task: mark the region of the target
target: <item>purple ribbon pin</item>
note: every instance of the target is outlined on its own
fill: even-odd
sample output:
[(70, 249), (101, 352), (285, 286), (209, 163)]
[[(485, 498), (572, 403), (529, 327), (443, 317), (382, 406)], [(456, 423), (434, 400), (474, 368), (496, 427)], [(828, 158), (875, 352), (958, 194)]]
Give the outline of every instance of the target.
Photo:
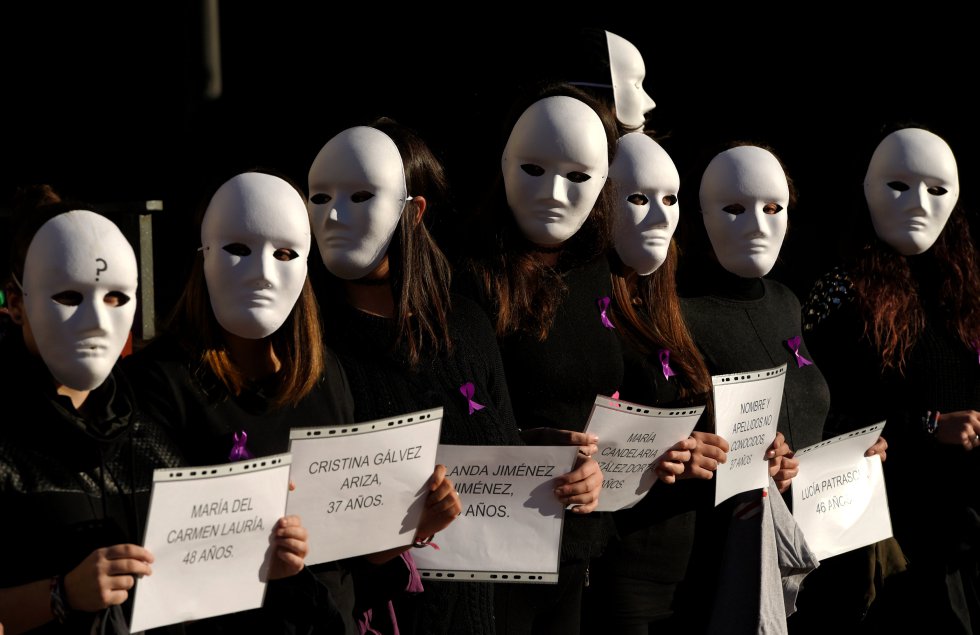
[(662, 366), (663, 373), (665, 378), (668, 378), (677, 374), (672, 369), (669, 364), (670, 353), (669, 349), (660, 349), (658, 353), (659, 359)]
[(247, 437), (247, 433), (243, 430), (238, 433), (233, 433), (233, 445), (229, 455), (229, 460), (231, 461), (246, 460), (254, 457), (246, 447)]
[(786, 345), (793, 353), (796, 359), (799, 368), (813, 364), (813, 362), (805, 358), (800, 354), (799, 350), (801, 343), (801, 336), (795, 336), (786, 340)]
[(600, 317), (603, 325), (607, 328), (611, 329), (615, 328), (614, 324), (608, 319), (607, 310), (610, 304), (610, 298), (606, 296), (597, 301), (600, 311)]
[(459, 390), (468, 401), (469, 413), (471, 415), (476, 411), (483, 409), (485, 406), (473, 401), (474, 394), (475, 390), (473, 382), (467, 382), (460, 386)]

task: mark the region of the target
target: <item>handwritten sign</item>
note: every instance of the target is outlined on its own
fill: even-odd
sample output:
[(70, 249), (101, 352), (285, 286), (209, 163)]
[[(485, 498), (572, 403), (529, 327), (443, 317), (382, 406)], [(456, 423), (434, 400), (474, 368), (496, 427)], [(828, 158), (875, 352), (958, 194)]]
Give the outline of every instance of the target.
[(712, 376), (715, 413), (716, 434), (726, 439), (730, 447), (726, 463), (718, 467), (715, 479), (715, 504), (717, 505), (738, 493), (767, 487), (769, 479), (766, 453), (775, 438), (785, 379), (786, 364), (767, 370)]
[(444, 465), (460, 496), (463, 512), (450, 526), (437, 535), (435, 541), (440, 548), (413, 549), (412, 555), (423, 578), (446, 580), (534, 583), (557, 583), (564, 509), (554, 493), (555, 478), (573, 470), (577, 455), (576, 446), (476, 446), (440, 445), (438, 452), (438, 462)]
[(864, 453), (876, 442), (884, 426), (883, 422), (850, 433), (846, 433), (798, 451), (796, 455), (800, 463), (799, 472), (792, 482), (793, 514), (811, 549), (820, 560), (880, 541), (893, 536), (880, 456), (865, 457)]
[(306, 564), (316, 564), (380, 551), (412, 543), (427, 493), (425, 486), (433, 472), (442, 418), (442, 407), (353, 425), (292, 429), (290, 435), (290, 451), (293, 456), (292, 478), (297, 488), (288, 496), (287, 513), (300, 515), (309, 533), (309, 551)]
[(287, 453), (243, 462), (203, 467), (155, 470), (144, 546), (154, 555), (153, 574), (138, 580), (130, 628), (132, 632), (261, 607), (265, 593), (273, 530), (278, 520), (285, 515), (290, 458)]
[(631, 507), (641, 500), (657, 480), (653, 469), (667, 450), (690, 435), (703, 411), (704, 406), (673, 409), (652, 408), (599, 395), (595, 401), (586, 430), (597, 435), (599, 439), (597, 459), (603, 472), (604, 480), (597, 511), (613, 511)]

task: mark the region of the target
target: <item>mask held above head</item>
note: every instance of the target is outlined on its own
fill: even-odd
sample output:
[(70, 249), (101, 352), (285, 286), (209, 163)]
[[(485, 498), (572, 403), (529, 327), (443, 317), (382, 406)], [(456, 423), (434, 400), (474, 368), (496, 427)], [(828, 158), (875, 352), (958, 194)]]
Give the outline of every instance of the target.
[(543, 246), (560, 245), (574, 235), (586, 222), (608, 176), (608, 149), (605, 129), (598, 114), (582, 101), (569, 96), (552, 96), (537, 101), (524, 111), (512, 129), (503, 153), (501, 163), (507, 202), (521, 231), (530, 242)]
[(776, 262), (787, 228), (787, 208), (789, 204), (789, 186), (784, 172), (777, 158), (767, 150), (756, 146), (738, 146), (720, 153), (711, 160), (702, 177), (699, 194), (703, 222), (715, 254), (721, 266), (733, 274), (746, 278), (762, 277), (770, 271)]
[(344, 280), (360, 279), (377, 269), (385, 257), (408, 200), (404, 166), (398, 148), (392, 139), (376, 128), (360, 126), (342, 131), (327, 142), (313, 161), (309, 173), (310, 200), (308, 204), (309, 215), (324, 264), (331, 273)]
[(642, 129), (646, 114), (655, 108), (656, 104), (643, 87), (643, 83), (646, 76), (646, 68), (641, 54), (635, 45), (620, 36), (607, 31), (606, 34), (613, 91), (617, 119), (625, 126), (632, 129)]
[(610, 169), (610, 176), (615, 192), (614, 242), (616, 251), (623, 263), (642, 275), (650, 275), (665, 262), (672, 236), (677, 226), (679, 217), (678, 192), (681, 181), (678, 172), (668, 153), (652, 138), (640, 132), (625, 134), (618, 140), (616, 154)]
[(303, 198), (291, 184), (276, 176), (255, 172), (237, 175), (223, 184), (212, 197), (202, 220), (201, 238), (204, 261), (204, 273), (215, 317), (221, 327), (230, 333), (248, 339), (261, 339), (274, 333), (290, 315), (306, 281), (308, 256), (311, 240), (309, 223)]
[(133, 249), (117, 226), (107, 218), (88, 210), (73, 210), (50, 219), (37, 231), (28, 248), (24, 268), (22, 286), (25, 310), (30, 333), (40, 355), (55, 379), (64, 386), (79, 391), (95, 389), (105, 381), (122, 352), (132, 326), (137, 304), (138, 269)]
[(931, 248), (943, 230), (958, 200), (959, 186), (956, 160), (948, 144), (938, 136), (921, 128), (906, 128), (894, 132), (884, 138), (873, 153), (864, 182), (865, 195), (874, 228), (878, 237), (904, 256), (920, 254)]

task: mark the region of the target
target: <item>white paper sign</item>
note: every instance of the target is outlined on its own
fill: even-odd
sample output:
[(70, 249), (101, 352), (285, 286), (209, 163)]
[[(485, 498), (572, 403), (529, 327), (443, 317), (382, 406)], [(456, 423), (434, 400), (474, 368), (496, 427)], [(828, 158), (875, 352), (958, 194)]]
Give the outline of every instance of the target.
[(299, 515), (309, 533), (309, 553), (305, 562), (312, 565), (385, 550), (410, 544), (414, 537), (427, 492), (425, 486), (434, 469), (442, 417), (442, 407), (384, 419), (343, 426), (292, 429), (290, 433), (290, 451), (293, 457), (291, 475), (296, 487), (288, 496), (287, 513)]
[(585, 430), (599, 437), (597, 460), (603, 472), (604, 480), (597, 511), (614, 511), (631, 507), (641, 500), (658, 479), (652, 468), (661, 460), (663, 453), (690, 435), (703, 411), (704, 406), (672, 409), (653, 408), (598, 395)]
[(838, 436), (798, 451), (795, 456), (799, 459), (799, 472), (792, 482), (793, 514), (812, 551), (821, 560), (892, 537), (892, 529), (880, 456), (865, 457), (864, 453), (876, 442), (884, 426), (884, 421), (866, 428)]
[(557, 583), (564, 509), (554, 492), (555, 478), (572, 471), (577, 457), (577, 446), (476, 446), (440, 445), (438, 452), (438, 462), (445, 465), (462, 502), (462, 514), (433, 539), (440, 549), (430, 547), (412, 550), (412, 555), (423, 578), (444, 580), (537, 583)]
[(786, 363), (776, 368), (764, 370), (716, 376), (712, 377), (714, 399), (716, 434), (726, 439), (730, 446), (726, 463), (719, 465), (715, 477), (715, 506), (739, 493), (767, 487), (769, 482), (768, 463), (765, 456), (776, 435), (780, 408), (785, 380)]
[(257, 608), (262, 605), (266, 587), (269, 562), (272, 552), (272, 534), (277, 521), (285, 515), (290, 458), (287, 453), (234, 463), (211, 466), (155, 470), (144, 545), (154, 556), (153, 573), (139, 580), (136, 586), (130, 631), (135, 632), (167, 625)]

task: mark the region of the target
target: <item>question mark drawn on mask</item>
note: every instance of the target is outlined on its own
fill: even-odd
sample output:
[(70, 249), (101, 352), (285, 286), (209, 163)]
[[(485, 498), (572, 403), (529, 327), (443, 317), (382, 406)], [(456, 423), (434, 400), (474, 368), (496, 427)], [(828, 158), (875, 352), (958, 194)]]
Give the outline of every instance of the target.
[(100, 273), (106, 271), (108, 267), (106, 261), (102, 258), (97, 258), (94, 260), (98, 263), (101, 263), (101, 267), (97, 267), (95, 280), (98, 282)]

